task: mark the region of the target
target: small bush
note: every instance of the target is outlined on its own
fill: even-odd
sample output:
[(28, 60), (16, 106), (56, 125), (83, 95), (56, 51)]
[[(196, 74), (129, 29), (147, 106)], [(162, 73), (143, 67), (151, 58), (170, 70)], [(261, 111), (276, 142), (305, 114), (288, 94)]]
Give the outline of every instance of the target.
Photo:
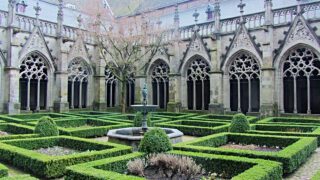
[(201, 165), (197, 165), (193, 159), (189, 157), (161, 153), (159, 154), (154, 154), (147, 156), (146, 160), (141, 158), (130, 161), (127, 163), (128, 173), (134, 175), (147, 178), (148, 179), (197, 179), (206, 173), (202, 168)]
[[(142, 122), (143, 116), (141, 112), (137, 112), (134, 119), (133, 126), (136, 127), (140, 127), (142, 126)], [(147, 116), (147, 125), (150, 127), (154, 126), (153, 125), (151, 122), (151, 116), (150, 112)]]
[(235, 116), (234, 114), (229, 130), (230, 132), (239, 133), (243, 133), (249, 130), (250, 130), (250, 126), (249, 122), (244, 114), (236, 114)]
[(37, 124), (34, 131), (35, 133), (40, 135), (41, 136), (57, 136), (59, 135), (59, 131), (57, 126), (56, 124), (50, 117), (46, 116), (40, 119)]
[(169, 138), (163, 129), (157, 128), (155, 128), (145, 133), (144, 137), (141, 141), (139, 147), (139, 151), (142, 152), (149, 154), (152, 153), (158, 153), (165, 152), (171, 150), (172, 150), (172, 146), (171, 142)]

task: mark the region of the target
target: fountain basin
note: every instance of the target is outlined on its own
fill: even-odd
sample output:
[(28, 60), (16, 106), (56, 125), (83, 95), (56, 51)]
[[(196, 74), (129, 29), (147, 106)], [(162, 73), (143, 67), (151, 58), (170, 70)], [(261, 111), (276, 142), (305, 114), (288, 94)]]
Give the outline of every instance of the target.
[[(143, 137), (142, 133), (141, 135), (142, 129), (141, 127), (133, 127), (131, 128), (125, 128), (110, 130), (109, 131), (107, 135), (108, 137), (108, 141), (111, 142), (123, 144), (132, 146), (133, 148), (133, 150), (137, 150), (140, 142)], [(176, 129), (166, 128), (160, 128), (164, 130), (173, 144), (177, 143), (182, 142), (182, 138), (183, 134), (182, 132)], [(152, 129), (152, 126), (151, 128), (148, 129)]]

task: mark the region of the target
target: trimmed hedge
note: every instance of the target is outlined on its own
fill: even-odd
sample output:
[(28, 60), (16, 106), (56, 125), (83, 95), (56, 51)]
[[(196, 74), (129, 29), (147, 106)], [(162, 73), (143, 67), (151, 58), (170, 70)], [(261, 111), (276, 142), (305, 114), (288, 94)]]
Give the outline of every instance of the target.
[(8, 176), (8, 168), (5, 166), (1, 164), (0, 165), (0, 178)]
[[(231, 122), (234, 115), (226, 115), (210, 114), (204, 114), (206, 115), (193, 116), (195, 117), (190, 117), (190, 119), (195, 120), (208, 121), (221, 122), (219, 121), (226, 122)], [(248, 123), (254, 123), (258, 121), (259, 119), (257, 117), (251, 116), (246, 116), (248, 121), (250, 122)]]
[[(99, 119), (108, 120), (110, 121), (121, 122), (129, 123), (133, 125), (133, 123), (135, 115), (123, 115), (121, 116), (111, 116), (99, 117)], [(170, 118), (166, 117), (161, 117), (153, 115), (151, 115), (151, 123), (154, 125), (158, 123), (173, 121)]]
[[(203, 137), (192, 141), (180, 143), (174, 145), (174, 149), (178, 150), (198, 152), (227, 155), (239, 156), (253, 158), (258, 158), (277, 161), (283, 163), (284, 173), (290, 173), (297, 169), (301, 164), (305, 162), (308, 158), (317, 148), (317, 139), (313, 137), (288, 137), (278, 136), (264, 135), (246, 134), (224, 133)], [(285, 147), (278, 152), (265, 152), (249, 150), (232, 149), (220, 148), (219, 147), (228, 143), (231, 142), (245, 144), (251, 144), (271, 146), (275, 147), (276, 146)]]
[[(120, 122), (116, 122), (112, 121), (93, 118), (76, 117), (74, 118), (62, 120), (56, 120), (55, 123), (57, 124), (60, 134), (64, 135), (68, 135), (78, 137), (94, 137), (105, 136), (108, 132), (108, 130), (113, 129), (129, 127), (131, 126), (131, 124)], [(37, 124), (36, 123), (36, 122), (30, 122), (27, 124), (33, 125)]]
[(3, 131), (7, 132), (11, 134), (33, 134), (34, 130), (34, 128), (30, 126), (26, 125), (22, 125), (14, 123), (2, 123), (4, 124), (0, 124), (0, 130)]
[(250, 126), (249, 122), (244, 114), (237, 114), (235, 115), (234, 115), (229, 128), (229, 132), (238, 133), (244, 133), (249, 130), (250, 130)]
[(107, 116), (122, 115), (119, 113), (112, 112), (108, 112), (92, 111), (71, 111), (73, 112), (63, 113), (64, 114), (74, 116), (86, 117), (91, 118), (96, 117)]
[(176, 120), (189, 118), (198, 115), (195, 113), (182, 113), (166, 112), (154, 112), (152, 113), (154, 117), (166, 118), (172, 120)]
[(320, 169), (312, 178), (311, 180), (319, 180), (320, 178)]
[[(171, 151), (167, 153), (178, 155), (192, 157), (197, 163), (202, 164), (202, 168), (203, 166), (207, 172), (212, 172), (214, 171), (220, 173), (224, 172), (234, 180), (282, 180), (282, 168), (280, 163), (276, 162), (257, 159), (252, 159), (240, 157), (208, 154), (200, 153), (177, 151)], [(141, 153), (136, 152), (131, 154), (126, 155), (112, 158), (104, 159), (68, 167), (67, 172), (65, 178), (67, 180), (90, 179), (91, 180), (112, 179), (131, 180), (140, 180), (145, 179), (141, 177), (125, 175), (124, 173), (127, 168), (126, 164), (131, 160), (145, 156)]]
[(39, 120), (41, 117), (48, 116), (54, 120), (62, 119), (67, 118), (71, 118), (75, 116), (65, 114), (53, 113), (38, 113), (36, 114), (28, 114), (10, 115), (0, 115), (0, 120), (3, 120), (7, 122), (10, 122), (24, 124), (28, 122), (35, 121)]
[(270, 124), (253, 124), (255, 125), (251, 125), (251, 130), (246, 132), (252, 134), (264, 134), (273, 135), (290, 136), (294, 136), (313, 137), (317, 137), (318, 139), (318, 146), (320, 146), (320, 127), (318, 126), (312, 125), (314, 126), (306, 125), (296, 125), (278, 124), (274, 124), (276, 125)]
[(166, 152), (172, 150), (172, 144), (168, 136), (164, 130), (159, 128), (155, 128), (151, 129), (144, 134), (144, 136), (139, 145), (139, 151), (147, 154), (158, 153)]
[(301, 125), (315, 125), (320, 126), (320, 119), (312, 118), (304, 118), (286, 117), (270, 117), (263, 119), (257, 122), (259, 124), (287, 124), (294, 125), (292, 124)]
[(19, 175), (21, 176), (6, 177), (0, 178), (0, 180), (38, 180), (38, 178), (31, 177), (30, 175)]
[(197, 120), (176, 120), (176, 121), (157, 123), (156, 126), (160, 127), (173, 128), (177, 129), (181, 131), (186, 135), (197, 136), (204, 136), (218, 133), (223, 132), (228, 132), (228, 129), (230, 124), (229, 123), (217, 122), (201, 121)]
[[(126, 154), (131, 152), (131, 147), (117, 144), (109, 143), (104, 143), (80, 138), (64, 136), (60, 136), (56, 137), (48, 137), (17, 140), (12, 140), (4, 141), (0, 142), (0, 159), (6, 162), (9, 162), (15, 166), (19, 167), (36, 175), (43, 178), (51, 178), (60, 177), (64, 175), (66, 167), (72, 165), (104, 158), (122, 155)], [(52, 147), (55, 146), (60, 146), (75, 149), (81, 151), (85, 151), (75, 154), (60, 156), (51, 156), (32, 151), (41, 148)]]
[(39, 121), (37, 123), (35, 127), (34, 133), (37, 134), (39, 134), (41, 136), (57, 136), (59, 135), (59, 131), (57, 126), (53, 119), (47, 116), (43, 116), (45, 117), (41, 117)]
[(19, 139), (32, 138), (39, 137), (39, 135), (37, 134), (33, 134), (34, 128), (30, 126), (17, 124), (15, 123), (3, 123), (5, 124), (0, 124), (0, 130), (3, 131), (10, 133), (9, 135), (5, 136), (0, 136), (0, 141), (4, 140)]

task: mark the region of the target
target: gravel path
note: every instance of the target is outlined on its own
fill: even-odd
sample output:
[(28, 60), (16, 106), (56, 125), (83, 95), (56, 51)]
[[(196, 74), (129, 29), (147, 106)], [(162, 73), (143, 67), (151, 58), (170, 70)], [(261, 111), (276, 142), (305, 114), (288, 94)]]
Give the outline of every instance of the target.
[(320, 170), (320, 148), (318, 148), (312, 156), (308, 159), (306, 163), (302, 165), (299, 169), (292, 174), (285, 178), (283, 179), (286, 180), (310, 180), (317, 171)]

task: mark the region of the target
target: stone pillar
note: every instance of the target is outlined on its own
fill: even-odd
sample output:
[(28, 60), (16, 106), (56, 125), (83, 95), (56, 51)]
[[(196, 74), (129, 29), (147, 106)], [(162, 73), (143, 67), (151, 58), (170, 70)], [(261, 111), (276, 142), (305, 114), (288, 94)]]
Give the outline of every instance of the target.
[(105, 110), (107, 108), (106, 99), (106, 83), (105, 76), (103, 75), (98, 75), (93, 78), (95, 79), (94, 86), (95, 96), (94, 105), (93, 109), (99, 111), (101, 110)]
[(276, 115), (277, 113), (277, 102), (276, 104), (274, 100), (274, 96), (275, 74), (275, 70), (272, 68), (265, 68), (261, 70), (261, 76), (260, 95), (261, 105), (260, 110), (261, 116), (269, 116)]
[(265, 0), (265, 14), (266, 18), (265, 23), (266, 29), (264, 33), (264, 38), (265, 37), (264, 41), (262, 45), (263, 61), (263, 67), (261, 68), (261, 72), (260, 83), (261, 81), (260, 90), (260, 112), (261, 116), (269, 116), (276, 115), (278, 112), (278, 105), (275, 100), (275, 81), (276, 83), (275, 74), (275, 70), (273, 67), (273, 51), (274, 47), (273, 42), (274, 42), (273, 37), (273, 23), (272, 4), (272, 0)]
[[(222, 114), (224, 111), (222, 92), (223, 80), (223, 73), (220, 71), (215, 71), (210, 73), (210, 100), (209, 109), (210, 113), (213, 113)], [(225, 93), (227, 93), (226, 91)]]
[(167, 111), (172, 112), (180, 112), (181, 110), (181, 93), (180, 95), (181, 89), (180, 90), (181, 85), (181, 75), (179, 74), (169, 74), (169, 101), (167, 107)]
[(7, 91), (5, 107), (5, 112), (9, 114), (18, 114), (20, 113), (19, 86), (20, 69), (19, 68), (19, 49), (20, 45), (16, 38), (15, 37), (15, 33), (17, 29), (15, 25), (15, 9), (17, 1), (13, 0), (9, 0), (8, 3), (8, 7), (7, 36), (6, 34), (8, 43), (9, 41), (7, 48), (7, 65), (5, 68), (5, 72), (7, 76), (7, 81), (5, 81), (5, 87), (7, 87), (8, 91)]

